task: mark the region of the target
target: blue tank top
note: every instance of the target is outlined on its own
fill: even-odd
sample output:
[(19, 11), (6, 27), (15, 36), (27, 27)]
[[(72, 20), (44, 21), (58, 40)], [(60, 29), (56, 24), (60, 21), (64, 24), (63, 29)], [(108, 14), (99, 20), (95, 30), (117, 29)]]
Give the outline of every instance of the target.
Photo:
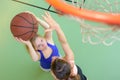
[(52, 51), (51, 55), (47, 58), (45, 58), (42, 51), (40, 50), (37, 51), (40, 53), (41, 57), (40, 61), (39, 59), (40, 63), (40, 66), (45, 69), (50, 69), (51, 67), (52, 58), (53, 56), (57, 56), (60, 57), (59, 51), (58, 50), (56, 46), (57, 45), (53, 45), (49, 43), (46, 44), (52, 49)]

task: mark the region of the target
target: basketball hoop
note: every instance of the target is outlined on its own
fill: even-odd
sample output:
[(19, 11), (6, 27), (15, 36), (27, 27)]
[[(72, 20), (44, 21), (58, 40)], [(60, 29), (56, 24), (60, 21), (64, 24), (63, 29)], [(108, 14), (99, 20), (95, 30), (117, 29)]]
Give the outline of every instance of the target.
[[(113, 44), (114, 42), (119, 41), (120, 41), (120, 18), (119, 9), (120, 1), (118, 0), (88, 0), (71, 0), (72, 2), (71, 4), (67, 2), (64, 1), (66, 0), (45, 0), (56, 9), (62, 12), (66, 15), (70, 15), (76, 19), (80, 22), (80, 25), (82, 37), (82, 41), (85, 43), (89, 42), (89, 43), (94, 45), (95, 44), (101, 44), (101, 43), (107, 46), (109, 46)], [(85, 3), (83, 2), (85, 1)]]

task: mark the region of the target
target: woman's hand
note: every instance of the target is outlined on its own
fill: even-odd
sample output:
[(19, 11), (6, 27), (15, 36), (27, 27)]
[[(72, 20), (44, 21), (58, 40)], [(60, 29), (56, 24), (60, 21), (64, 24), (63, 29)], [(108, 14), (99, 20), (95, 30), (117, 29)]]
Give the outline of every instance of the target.
[(29, 41), (26, 41), (20, 38), (15, 37), (15, 39), (19, 42), (24, 43), (22, 44), (28, 45), (32, 43), (28, 40)]
[(45, 29), (48, 29), (49, 27), (49, 25), (44, 21), (38, 18), (37, 19), (38, 23)]
[(52, 18), (48, 12), (47, 13), (46, 11), (44, 16), (42, 16), (45, 21), (49, 24), (51, 30), (52, 29), (53, 30), (57, 28), (58, 26), (59, 28), (59, 24)]

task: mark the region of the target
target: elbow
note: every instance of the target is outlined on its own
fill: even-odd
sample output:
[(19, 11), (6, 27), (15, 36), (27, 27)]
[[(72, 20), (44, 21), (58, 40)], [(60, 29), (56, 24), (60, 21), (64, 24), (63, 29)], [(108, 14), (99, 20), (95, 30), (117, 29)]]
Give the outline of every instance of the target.
[(67, 40), (65, 40), (59, 39), (60, 43), (64, 44), (67, 43)]
[(35, 59), (31, 59), (35, 62), (39, 61), (36, 59)]
[(35, 59), (31, 59), (35, 62), (39, 61), (36, 59)]
[(37, 58), (32, 58), (33, 61), (36, 62), (40, 59)]

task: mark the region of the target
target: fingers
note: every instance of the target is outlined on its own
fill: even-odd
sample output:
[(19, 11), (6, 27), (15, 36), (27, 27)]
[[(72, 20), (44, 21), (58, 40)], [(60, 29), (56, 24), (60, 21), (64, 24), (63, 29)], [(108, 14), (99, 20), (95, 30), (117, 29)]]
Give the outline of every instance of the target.
[(47, 12), (45, 12), (45, 14), (47, 17), (51, 17), (49, 13)]
[(42, 15), (42, 18), (46, 21), (47, 20), (46, 16)]
[(19, 43), (20, 42), (24, 43), (27, 42), (22, 39), (17, 37), (15, 37), (15, 41), (16, 39)]
[(45, 12), (45, 15), (42, 15), (43, 19), (47, 20), (47, 19), (51, 20), (52, 18), (50, 14), (48, 13), (50, 12)]
[(15, 37), (13, 38), (17, 41), (19, 41), (17, 37)]
[(19, 43), (20, 41), (20, 39), (18, 37), (14, 37), (16, 41), (17, 40)]
[(45, 15), (46, 16), (42, 15), (43, 19), (50, 25), (51, 21), (50, 18)]
[(45, 32), (50, 32), (54, 29), (46, 29)]
[(44, 15), (49, 16), (49, 13), (47, 12), (44, 13), (46, 14)]
[(27, 45), (31, 44), (30, 40), (28, 40), (26, 41), (21, 38), (15, 37), (15, 39), (19, 42), (24, 44)]
[(54, 30), (57, 25), (58, 27), (58, 24), (56, 22), (51, 16), (48, 12), (45, 12), (45, 15), (42, 15), (43, 19), (47, 22), (50, 27), (50, 28)]

